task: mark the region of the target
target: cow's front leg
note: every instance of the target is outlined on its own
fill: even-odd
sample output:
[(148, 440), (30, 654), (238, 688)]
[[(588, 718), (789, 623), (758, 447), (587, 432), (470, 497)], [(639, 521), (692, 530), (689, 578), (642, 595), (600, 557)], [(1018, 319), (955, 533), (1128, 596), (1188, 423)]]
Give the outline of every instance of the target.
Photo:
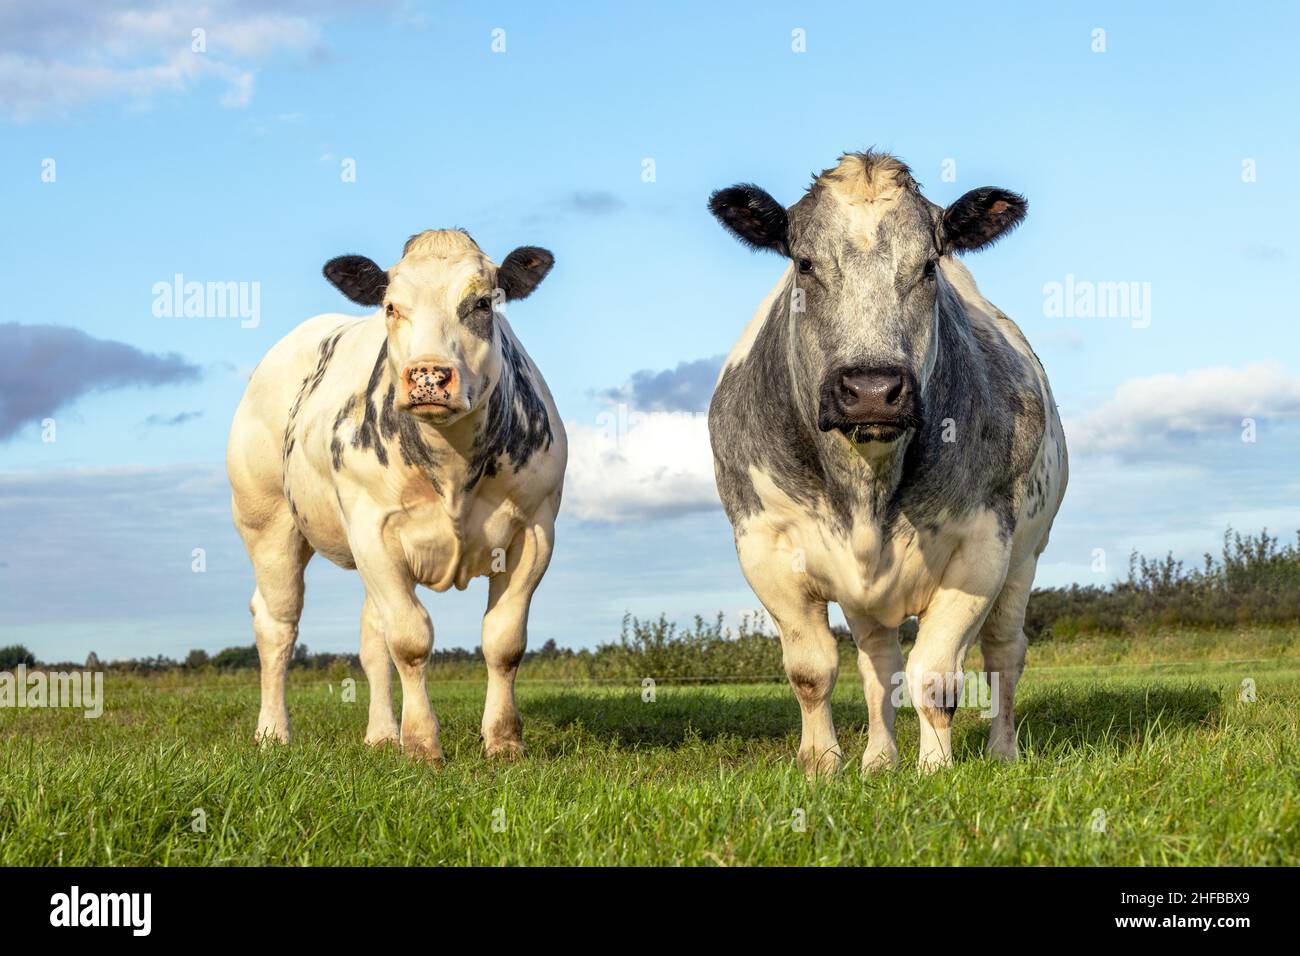
[(415, 597), (413, 589), (405, 596), (409, 599), (383, 615), (386, 642), (402, 686), (402, 703), (399, 739), (402, 750), (413, 758), (429, 762), (440, 762), (443, 756), (439, 734), (439, 725), (430, 703), (426, 682), (426, 671), (434, 640), (433, 627), (426, 611)]
[(837, 642), (828, 625), (826, 604), (807, 608), (797, 615), (787, 612), (781, 617), (771, 608), (781, 635), (784, 667), (800, 706), (802, 722), (799, 756), (801, 765), (809, 777), (832, 775), (840, 768), (842, 757), (832, 718), (831, 698), (837, 678), (839, 658)]
[[(924, 772), (952, 765), (951, 725), (962, 691), (964, 658), (984, 622), (1006, 576), (1009, 546), (994, 533), (963, 541), (944, 570), (942, 582), (920, 620), (917, 641), (906, 662), (906, 676), (909, 695), (918, 715), (920, 747), (917, 766)], [(997, 529), (992, 514), (988, 521)]]
[[(399, 739), (402, 750), (413, 758), (430, 762), (440, 762), (443, 756), (439, 736), (439, 725), (430, 704), (425, 679), (434, 637), (432, 624), (424, 608), (415, 596), (414, 581), (405, 563), (391, 558), (377, 535), (372, 539), (353, 541), (353, 554), (366, 589), (368, 601), (373, 603), (381, 623), (388, 652), (397, 670), (402, 687), (402, 706)], [(383, 522), (376, 520), (366, 524), (379, 529)]]
[(904, 662), (896, 628), (886, 628), (869, 619), (846, 615), (858, 650), (858, 661), (869, 717), (868, 742), (862, 760), (862, 772), (895, 768), (899, 761), (895, 732), (896, 702), (894, 695), (903, 674)]
[(486, 756), (518, 756), (523, 754), (522, 723), (515, 700), (514, 685), (518, 668), (527, 644), (527, 621), (532, 596), (549, 563), (553, 544), (554, 511), (548, 503), (529, 526), (519, 532), (506, 553), (505, 567), (490, 578), (488, 605), (483, 621), (482, 646), (488, 673), (486, 698), (481, 728)]
[(833, 775), (843, 759), (833, 723), (830, 700), (837, 679), (839, 658), (837, 642), (829, 627), (826, 602), (815, 599), (808, 591), (808, 580), (801, 558), (766, 536), (751, 535), (738, 539), (737, 546), (742, 567), (750, 584), (776, 625), (780, 634), (784, 667), (800, 707), (802, 726), (799, 760), (808, 777)]
[(394, 718), (391, 685), (392, 660), (386, 642), (383, 622), (377, 607), (368, 596), (363, 607), (361, 623), (360, 657), (369, 688), (369, 709), (365, 743), (376, 746), (399, 742), (399, 728)]

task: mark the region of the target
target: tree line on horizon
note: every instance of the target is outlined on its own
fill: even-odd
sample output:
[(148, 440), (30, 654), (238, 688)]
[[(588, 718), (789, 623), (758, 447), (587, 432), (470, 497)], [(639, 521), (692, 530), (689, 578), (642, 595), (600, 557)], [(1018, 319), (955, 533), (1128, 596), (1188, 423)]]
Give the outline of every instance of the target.
[[(1030, 642), (1069, 640), (1088, 634), (1140, 634), (1177, 628), (1228, 629), (1245, 625), (1300, 625), (1300, 531), (1295, 542), (1284, 544), (1264, 530), (1257, 536), (1226, 530), (1219, 556), (1206, 553), (1200, 565), (1190, 566), (1171, 555), (1153, 559), (1132, 552), (1127, 578), (1108, 584), (1034, 589), (1029, 602), (1024, 629)], [(729, 674), (734, 680), (782, 673), (779, 639), (761, 613), (743, 616), (734, 632), (719, 613), (712, 622), (698, 615), (688, 628), (667, 620), (666, 616), (644, 620), (625, 614), (619, 640), (580, 650), (558, 646), (553, 639), (524, 654), (523, 663), (550, 662), (546, 671), (573, 678), (632, 678), (647, 674), (682, 677)], [(231, 672), (258, 668), (256, 645), (230, 647), (214, 654), (196, 648), (180, 661), (162, 655), (101, 663), (93, 652), (84, 663), (42, 663), (23, 645), (0, 646), (0, 671), (11, 671), (20, 665), (58, 670), (99, 669), (120, 673)], [(340, 674), (361, 669), (358, 654), (311, 652), (305, 644), (297, 644), (291, 668)], [(481, 648), (434, 650), (430, 665), (436, 675), (478, 674), (484, 665)], [(904, 645), (914, 641), (918, 622), (912, 617), (899, 630)], [(852, 643), (846, 627), (832, 628), (841, 642)]]

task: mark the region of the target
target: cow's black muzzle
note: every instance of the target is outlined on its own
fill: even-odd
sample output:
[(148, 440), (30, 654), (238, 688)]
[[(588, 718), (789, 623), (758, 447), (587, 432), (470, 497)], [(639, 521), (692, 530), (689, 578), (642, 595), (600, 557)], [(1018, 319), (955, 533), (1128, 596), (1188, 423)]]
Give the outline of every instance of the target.
[(856, 442), (880, 441), (887, 442), (897, 440), (906, 430), (919, 428), (923, 421), (920, 391), (913, 372), (901, 366), (868, 367), (858, 366), (836, 369), (826, 376), (821, 389), (818, 424), (822, 431), (838, 430)]

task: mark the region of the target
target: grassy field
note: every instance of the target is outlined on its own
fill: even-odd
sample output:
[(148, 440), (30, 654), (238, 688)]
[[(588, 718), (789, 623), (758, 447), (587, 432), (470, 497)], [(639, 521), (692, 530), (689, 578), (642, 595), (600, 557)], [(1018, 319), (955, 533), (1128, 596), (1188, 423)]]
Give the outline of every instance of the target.
[[(430, 680), (448, 762), (436, 769), (363, 746), (366, 688), (359, 680), (356, 703), (342, 703), (338, 679), (295, 671), (289, 698), (296, 738), (291, 747), (259, 751), (250, 743), (259, 700), (255, 674), (107, 678), (104, 716), (93, 721), (59, 710), (0, 710), (0, 865), (305, 864), (973, 864), (1295, 864), (1300, 861), (1300, 640), (1287, 630), (1106, 639), (1034, 646), (1018, 699), (1022, 761), (1007, 767), (980, 757), (988, 723), (971, 709), (957, 712), (954, 734), (958, 766), (925, 778), (915, 773), (916, 715), (905, 709), (898, 717), (904, 769), (863, 779), (855, 767), (865, 744), (866, 712), (856, 671), (843, 669), (834, 702), (847, 768), (833, 780), (808, 784), (795, 765), (799, 715), (790, 689), (781, 683), (658, 687), (655, 703), (643, 703), (639, 684), (577, 684), (520, 678), (519, 695), (529, 757), (513, 765), (488, 762), (480, 755), (477, 731), (484, 690), (479, 680)], [(1255, 681), (1256, 701), (1238, 699), (1244, 678)]]

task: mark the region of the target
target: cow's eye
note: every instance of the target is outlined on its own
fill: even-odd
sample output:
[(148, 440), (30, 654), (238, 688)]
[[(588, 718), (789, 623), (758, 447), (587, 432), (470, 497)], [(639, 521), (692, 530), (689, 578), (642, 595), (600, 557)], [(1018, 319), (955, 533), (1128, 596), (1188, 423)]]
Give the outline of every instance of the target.
[(475, 304), (476, 309), (483, 310), (490, 310), (492, 307), (492, 300), (491, 296), (483, 296), (478, 299)]
[(813, 265), (812, 261), (806, 258), (799, 258), (797, 261), (798, 269), (801, 274), (811, 274), (813, 271)]
[(937, 264), (936, 260), (932, 259), (926, 262), (923, 268), (923, 276), (928, 279), (933, 277), (936, 274)]
[(392, 303), (388, 303), (385, 310), (388, 317), (393, 317), (395, 313), (394, 307)]

